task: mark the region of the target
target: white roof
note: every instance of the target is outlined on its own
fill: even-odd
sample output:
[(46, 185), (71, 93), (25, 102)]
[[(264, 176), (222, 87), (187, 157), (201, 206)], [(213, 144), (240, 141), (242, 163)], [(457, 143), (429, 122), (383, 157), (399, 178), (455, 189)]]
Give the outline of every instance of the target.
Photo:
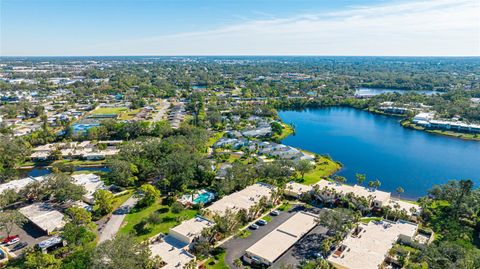
[(350, 235), (344, 240), (342, 244), (348, 247), (349, 251), (344, 251), (340, 257), (329, 256), (328, 261), (346, 268), (377, 269), (384, 260), (386, 255), (393, 245), (398, 239), (400, 235), (404, 235), (408, 237), (413, 237), (417, 230), (417, 225), (409, 222), (400, 222), (394, 223), (389, 221), (377, 222), (379, 223), (370, 222), (366, 225), (361, 223), (359, 227), (365, 229), (359, 234), (362, 236), (356, 237)]
[(184, 268), (185, 264), (194, 259), (194, 256), (182, 248), (175, 246), (175, 242), (170, 242), (171, 239), (168, 235), (163, 242), (159, 242), (149, 245), (151, 252), (151, 257), (160, 256), (166, 264), (162, 269), (171, 269), (176, 268), (180, 269)]
[(50, 204), (44, 203), (36, 203), (19, 209), (19, 212), (22, 214), (33, 223), (43, 230), (49, 233), (55, 230), (59, 229), (63, 227), (65, 223), (63, 219), (64, 218), (63, 214), (56, 210), (52, 208)]
[(271, 198), (271, 193), (274, 187), (270, 185), (262, 183), (258, 183), (251, 185), (240, 191), (231, 194), (222, 198), (206, 208), (211, 212), (220, 215), (224, 214), (227, 209), (230, 209), (234, 211), (237, 211), (241, 209), (250, 209), (254, 205), (263, 197)]
[(170, 230), (180, 234), (187, 237), (191, 240), (193, 240), (196, 236), (200, 235), (203, 230), (205, 228), (213, 226), (213, 223), (203, 218), (199, 217), (195, 217), (195, 218), (187, 220), (183, 222), (179, 225), (172, 228)]
[(337, 192), (345, 194), (349, 193), (353, 193), (358, 196), (362, 196), (363, 197), (368, 198), (368, 196), (374, 196), (374, 200), (384, 203), (388, 202), (391, 196), (389, 192), (380, 191), (378, 190), (374, 190), (360, 186), (356, 185), (350, 186), (352, 185), (340, 184), (335, 183), (327, 180), (322, 180), (314, 185), (318, 185), (320, 189), (326, 188), (333, 188)]
[(73, 180), (76, 185), (83, 186), (87, 193), (83, 196), (87, 198), (88, 198), (92, 197), (95, 191), (104, 187), (104, 183), (100, 178), (100, 176), (99, 176), (92, 173), (88, 174), (82, 174), (72, 175)]
[(312, 190), (312, 186), (301, 184), (293, 181), (286, 184), (285, 192), (293, 193), (297, 195), (300, 195), (308, 192)]
[(294, 244), (304, 235), (309, 232), (312, 228), (316, 226), (316, 216), (305, 212), (298, 212), (286, 221), (246, 250), (249, 255), (259, 257), (272, 263)]
[(21, 179), (17, 180), (13, 180), (3, 184), (0, 184), (0, 194), (9, 189), (11, 189), (17, 192), (21, 191), (24, 188), (29, 184), (36, 181), (42, 182), (45, 178), (44, 175), (39, 177), (28, 177)]

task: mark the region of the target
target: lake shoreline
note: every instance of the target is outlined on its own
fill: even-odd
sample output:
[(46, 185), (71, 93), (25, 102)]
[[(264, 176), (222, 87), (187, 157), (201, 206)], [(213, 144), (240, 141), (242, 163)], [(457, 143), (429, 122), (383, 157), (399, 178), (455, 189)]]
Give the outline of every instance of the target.
[[(478, 183), (475, 171), (480, 170), (472, 165), (479, 156), (472, 153), (477, 146), (475, 141), (463, 139), (449, 139), (445, 136), (436, 135), (431, 136), (429, 132), (420, 132), (402, 126), (397, 118), (389, 115), (373, 113), (369, 110), (347, 106), (328, 106), (320, 108), (313, 108), (301, 110), (282, 110), (278, 112), (282, 121), (295, 124), (296, 135), (287, 136), (281, 143), (321, 155), (329, 155), (333, 160), (337, 160), (344, 165), (339, 170), (332, 173), (347, 177), (354, 186), (355, 173), (365, 173), (370, 181), (378, 178), (384, 181), (380, 189), (394, 194), (397, 187), (404, 187), (406, 191), (402, 198), (413, 202), (419, 197), (424, 196), (431, 187), (436, 184), (442, 184), (451, 179), (460, 179), (471, 178)], [(345, 114), (344, 116), (353, 117), (350, 124), (346, 123), (337, 123), (342, 119), (330, 114)], [(364, 130), (355, 127), (358, 123), (357, 117), (371, 125)], [(448, 157), (441, 157), (454, 154), (460, 156), (451, 157), (456, 165), (448, 163)], [(372, 145), (361, 145), (366, 149), (358, 150), (358, 142), (363, 143), (367, 142)], [(406, 141), (407, 153), (401, 153), (404, 149), (404, 142), (397, 143), (398, 139)], [(431, 147), (442, 152), (425, 155), (425, 152), (432, 151)], [(373, 132), (380, 138), (368, 138), (368, 135)], [(311, 117), (321, 113), (321, 118), (316, 119)], [(469, 147), (464, 155), (463, 149), (454, 149), (459, 148)], [(390, 144), (383, 140), (393, 140)], [(426, 151), (419, 153), (424, 146)], [(348, 132), (341, 131), (346, 128), (350, 131)], [(370, 153), (373, 146), (375, 153)], [(395, 161), (389, 159), (393, 155)], [(413, 157), (405, 160), (405, 156)], [(438, 164), (443, 168), (437, 169)], [(441, 165), (444, 161), (447, 165)], [(357, 164), (362, 162), (366, 165)], [(360, 138), (368, 141), (358, 140)], [(351, 140), (356, 140), (354, 144)]]

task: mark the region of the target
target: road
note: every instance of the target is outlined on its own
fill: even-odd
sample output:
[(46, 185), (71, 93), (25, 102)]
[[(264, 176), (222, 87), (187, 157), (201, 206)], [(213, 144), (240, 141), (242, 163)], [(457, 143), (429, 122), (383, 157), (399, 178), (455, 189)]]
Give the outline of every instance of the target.
[(169, 101), (160, 99), (159, 102), (159, 104), (160, 108), (159, 108), (157, 113), (154, 116), (152, 121), (155, 122), (161, 121), (164, 117), (164, 116), (170, 105), (170, 103)]
[(119, 208), (114, 211), (108, 221), (101, 227), (99, 229), (100, 234), (99, 243), (112, 239), (116, 234), (120, 228), (123, 221), (125, 217), (133, 206), (135, 205), (138, 199), (133, 197), (128, 198)]
[(256, 230), (250, 230), (252, 234), (245, 238), (237, 238), (235, 237), (222, 244), (221, 247), (225, 248), (226, 252), (225, 261), (230, 268), (237, 268), (233, 265), (233, 261), (242, 256), (248, 248), (269, 233), (279, 226), (291, 217), (297, 212), (302, 210), (304, 206), (297, 206), (286, 212), (281, 212), (280, 216), (272, 217), (271, 221), (267, 225), (261, 226)]

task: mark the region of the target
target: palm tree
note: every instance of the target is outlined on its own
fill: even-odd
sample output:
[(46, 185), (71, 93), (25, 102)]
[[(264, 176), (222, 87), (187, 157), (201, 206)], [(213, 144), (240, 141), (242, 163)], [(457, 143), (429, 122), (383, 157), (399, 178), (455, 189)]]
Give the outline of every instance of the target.
[(398, 195), (399, 200), (401, 195), (403, 192), (404, 194), (404, 189), (402, 187), (398, 187), (397, 186), (396, 191)]
[(359, 185), (363, 185), (363, 183), (366, 179), (366, 175), (364, 174), (356, 173), (356, 176), (355, 174), (357, 182)]

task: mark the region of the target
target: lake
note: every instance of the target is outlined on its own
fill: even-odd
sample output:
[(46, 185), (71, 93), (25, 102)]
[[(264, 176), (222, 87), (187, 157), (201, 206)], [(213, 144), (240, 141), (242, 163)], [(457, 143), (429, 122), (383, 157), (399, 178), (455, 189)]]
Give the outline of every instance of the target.
[(296, 135), (290, 136), (282, 141), (284, 144), (304, 149), (320, 154), (328, 154), (335, 160), (339, 161), (345, 166), (338, 174), (347, 178), (347, 183), (356, 184), (355, 173), (366, 173), (367, 181), (378, 179), (382, 182), (380, 189), (394, 193), (396, 188), (400, 186), (405, 190), (404, 197), (413, 199), (425, 195), (434, 184), (441, 184), (446, 182), (450, 179), (472, 179), (478, 187), (480, 180), (480, 142), (462, 140), (404, 128), (399, 123), (398, 118), (375, 114), (353, 108), (340, 107), (300, 111), (279, 111), (280, 118), (286, 123), (295, 125)]
[[(49, 168), (41, 167), (34, 167), (33, 169), (27, 170), (21, 172), (22, 177), (25, 176), (35, 177), (47, 175), (51, 173), (51, 171)], [(89, 171), (93, 172), (98, 171), (105, 172), (109, 172), (109, 169), (105, 166), (102, 166), (98, 167), (75, 167), (75, 171)]]
[(413, 92), (426, 95), (442, 94), (442, 92), (425, 90), (411, 90), (391, 89), (370, 88), (367, 88), (364, 87), (356, 89), (355, 94), (357, 96), (372, 96), (379, 95), (385, 93), (395, 93), (404, 94)]

